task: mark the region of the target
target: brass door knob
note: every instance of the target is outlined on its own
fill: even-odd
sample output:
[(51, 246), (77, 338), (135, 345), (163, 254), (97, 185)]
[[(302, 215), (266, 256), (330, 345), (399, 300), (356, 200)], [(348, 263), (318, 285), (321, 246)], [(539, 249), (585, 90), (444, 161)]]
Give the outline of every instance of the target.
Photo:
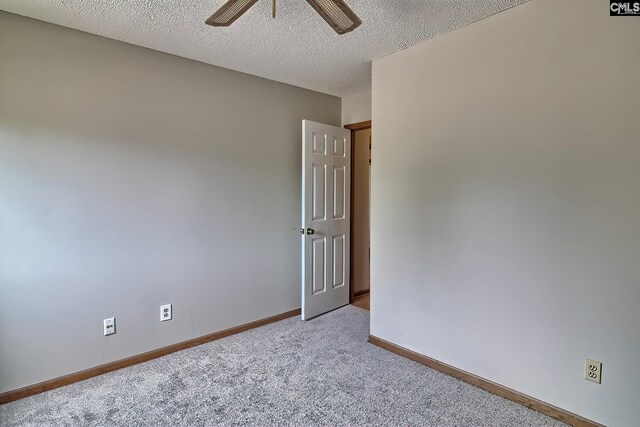
[(311, 235), (315, 234), (315, 230), (311, 228), (307, 228), (306, 231), (307, 235)]

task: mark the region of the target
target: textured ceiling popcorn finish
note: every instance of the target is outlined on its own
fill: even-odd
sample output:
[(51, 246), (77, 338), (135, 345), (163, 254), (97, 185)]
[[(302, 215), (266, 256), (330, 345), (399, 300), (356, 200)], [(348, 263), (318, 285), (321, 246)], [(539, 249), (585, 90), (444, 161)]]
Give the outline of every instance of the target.
[(364, 22), (354, 32), (339, 36), (305, 0), (278, 0), (278, 17), (274, 20), (271, 16), (271, 0), (261, 0), (231, 26), (217, 28), (205, 25), (205, 21), (225, 0), (0, 0), (0, 10), (25, 16), (226, 68), (337, 96), (346, 96), (369, 90), (371, 86), (371, 61), (520, 4), (528, 0), (347, 0), (348, 5)]

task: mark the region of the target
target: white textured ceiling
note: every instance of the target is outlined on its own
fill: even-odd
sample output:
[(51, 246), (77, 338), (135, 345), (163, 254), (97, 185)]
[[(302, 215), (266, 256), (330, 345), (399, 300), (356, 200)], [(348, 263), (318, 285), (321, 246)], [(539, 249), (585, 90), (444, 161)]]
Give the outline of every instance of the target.
[(229, 28), (216, 28), (205, 25), (205, 21), (225, 0), (0, 0), (0, 9), (25, 16), (172, 54), (337, 96), (346, 96), (369, 90), (371, 83), (371, 60), (411, 46), (442, 33), (452, 30), (527, 1), (521, 0), (346, 0), (363, 21), (363, 25), (351, 33), (339, 37), (305, 0), (278, 0), (278, 17), (271, 19), (271, 0), (261, 0)]

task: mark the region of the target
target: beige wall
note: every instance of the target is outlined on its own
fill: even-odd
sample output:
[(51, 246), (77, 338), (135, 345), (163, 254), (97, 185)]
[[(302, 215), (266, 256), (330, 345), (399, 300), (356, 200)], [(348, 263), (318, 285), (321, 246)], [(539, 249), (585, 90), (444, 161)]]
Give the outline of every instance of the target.
[[(301, 180), (301, 122), (303, 118), (340, 125), (341, 99), (249, 76), (9, 14), (0, 11), (0, 392), (6, 391), (300, 307), (300, 276), (299, 227)], [(116, 315), (117, 335), (102, 337), (102, 319)], [(159, 322), (159, 306), (173, 303), (173, 321)]]
[[(610, 426), (635, 426), (640, 418), (640, 372), (637, 368), (640, 353), (640, 93), (637, 79), (640, 74), (640, 18), (609, 17), (607, 2), (576, 0), (535, 0), (373, 62), (373, 120), (375, 131), (372, 194), (372, 334)], [(604, 362), (601, 386), (583, 379), (585, 356)]]
[(371, 90), (363, 93), (358, 94), (342, 98), (342, 124), (344, 125), (363, 122), (371, 120), (371, 114), (372, 110), (371, 97), (372, 95)]
[(355, 293), (369, 289), (370, 277), (369, 247), (370, 239), (370, 203), (369, 148), (371, 133), (371, 128), (355, 132), (352, 175), (353, 183), (353, 203), (352, 207), (353, 223), (353, 233), (351, 237), (353, 242), (353, 287)]

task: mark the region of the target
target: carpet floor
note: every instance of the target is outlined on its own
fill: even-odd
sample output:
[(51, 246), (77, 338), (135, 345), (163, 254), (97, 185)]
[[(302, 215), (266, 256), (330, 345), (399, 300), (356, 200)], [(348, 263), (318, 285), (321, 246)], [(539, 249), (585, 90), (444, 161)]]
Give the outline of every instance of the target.
[(41, 394), (0, 406), (0, 426), (68, 426), (91, 425), (114, 426), (211, 426), (218, 425), (293, 426), (340, 425), (351, 426), (564, 426), (560, 422), (367, 343), (369, 312), (353, 306), (348, 306), (308, 322), (292, 318)]

